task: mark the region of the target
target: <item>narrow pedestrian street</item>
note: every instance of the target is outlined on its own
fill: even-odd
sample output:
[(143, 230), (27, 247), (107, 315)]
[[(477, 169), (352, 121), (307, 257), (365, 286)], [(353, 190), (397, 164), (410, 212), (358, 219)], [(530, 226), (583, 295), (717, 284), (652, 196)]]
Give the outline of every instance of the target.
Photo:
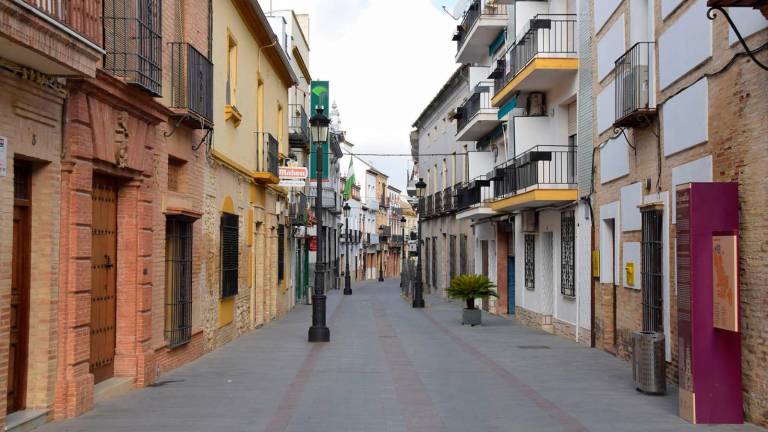
[[(676, 393), (663, 397), (644, 396), (633, 389), (629, 365), (605, 353), (518, 324), (513, 321), (485, 314), (483, 327), (461, 327), (459, 305), (428, 296), (426, 310), (414, 310), (401, 298), (397, 278), (383, 282), (369, 281), (355, 284), (352, 297), (331, 292), (328, 302), (332, 343), (311, 345), (305, 341), (312, 308), (298, 305), (286, 318), (254, 332), (168, 374), (152, 386), (100, 404), (81, 417), (44, 426), (40, 431), (315, 431), (649, 431), (685, 431), (698, 429), (677, 417)], [(739, 431), (760, 430), (746, 426), (703, 427), (712, 431)]]

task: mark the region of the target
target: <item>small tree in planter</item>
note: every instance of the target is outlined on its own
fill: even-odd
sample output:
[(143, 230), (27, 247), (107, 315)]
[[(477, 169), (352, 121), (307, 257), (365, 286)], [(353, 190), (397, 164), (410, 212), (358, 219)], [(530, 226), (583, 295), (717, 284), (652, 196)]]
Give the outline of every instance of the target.
[(494, 290), (495, 286), (488, 277), (481, 275), (460, 275), (451, 280), (450, 286), (446, 291), (447, 297), (455, 299), (466, 301), (466, 307), (463, 311), (463, 317), (462, 324), (474, 326), (481, 324), (481, 311), (475, 308), (474, 303), (475, 299), (485, 299), (489, 297), (499, 297)]

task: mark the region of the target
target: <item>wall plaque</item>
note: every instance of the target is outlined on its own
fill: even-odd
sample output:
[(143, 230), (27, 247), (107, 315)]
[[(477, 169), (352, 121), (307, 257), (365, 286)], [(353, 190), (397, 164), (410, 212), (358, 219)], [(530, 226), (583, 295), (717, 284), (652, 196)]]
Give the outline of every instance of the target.
[(731, 331), (738, 332), (738, 273), (737, 250), (737, 237), (734, 233), (729, 235), (713, 235), (712, 240), (713, 300), (713, 324), (715, 328)]

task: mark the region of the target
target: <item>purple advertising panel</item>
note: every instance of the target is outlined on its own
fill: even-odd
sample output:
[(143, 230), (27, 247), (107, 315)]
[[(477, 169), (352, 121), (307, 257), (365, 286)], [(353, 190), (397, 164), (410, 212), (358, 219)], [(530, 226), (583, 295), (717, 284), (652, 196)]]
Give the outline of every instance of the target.
[(737, 261), (739, 220), (738, 215), (738, 191), (736, 183), (691, 183), (677, 187), (677, 211), (676, 229), (677, 241), (678, 351), (680, 416), (691, 423), (710, 424), (726, 424), (743, 423), (741, 376), (741, 351), (738, 324), (738, 280)]

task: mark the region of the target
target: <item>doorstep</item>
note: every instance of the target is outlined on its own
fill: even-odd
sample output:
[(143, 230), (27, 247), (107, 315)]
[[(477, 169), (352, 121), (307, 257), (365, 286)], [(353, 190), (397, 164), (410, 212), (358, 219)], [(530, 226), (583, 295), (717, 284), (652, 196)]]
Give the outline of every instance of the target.
[(31, 431), (47, 423), (47, 409), (31, 409), (27, 410), (21, 410), (7, 415), (6, 420), (5, 431), (14, 432), (24, 432)]
[(133, 389), (134, 378), (130, 377), (113, 377), (97, 384), (94, 387), (94, 405), (125, 394)]

